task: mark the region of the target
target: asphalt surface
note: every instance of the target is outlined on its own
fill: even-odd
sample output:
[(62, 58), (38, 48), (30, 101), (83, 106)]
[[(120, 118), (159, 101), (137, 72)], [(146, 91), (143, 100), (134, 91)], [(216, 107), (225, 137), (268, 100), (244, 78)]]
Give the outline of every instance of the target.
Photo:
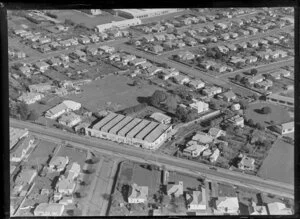
[(27, 122), (10, 119), (10, 126), (18, 128), (26, 128), (33, 133), (53, 139), (53, 141), (65, 141), (80, 147), (97, 150), (106, 151), (111, 154), (135, 161), (142, 162), (153, 163), (159, 165), (165, 165), (168, 169), (181, 172), (189, 173), (195, 175), (200, 176), (219, 181), (233, 184), (239, 186), (245, 186), (254, 189), (290, 198), (294, 198), (294, 185), (284, 183), (263, 179), (258, 177), (245, 174), (224, 169), (212, 170), (209, 165), (207, 165), (183, 159), (155, 153), (143, 149), (116, 143), (111, 141), (107, 141), (102, 139), (98, 139), (85, 136), (81, 136), (62, 131), (57, 129), (41, 126)]

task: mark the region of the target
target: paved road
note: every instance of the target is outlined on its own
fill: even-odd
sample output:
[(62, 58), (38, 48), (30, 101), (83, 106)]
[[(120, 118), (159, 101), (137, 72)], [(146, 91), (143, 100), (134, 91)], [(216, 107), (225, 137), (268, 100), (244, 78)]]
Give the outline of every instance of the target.
[(130, 146), (125, 146), (109, 141), (84, 136), (80, 136), (52, 128), (48, 128), (27, 122), (19, 121), (14, 119), (10, 119), (10, 126), (20, 128), (28, 128), (28, 130), (34, 133), (62, 141), (63, 140), (71, 143), (72, 144), (91, 149), (106, 151), (115, 155), (132, 160), (144, 162), (153, 163), (160, 165), (164, 165), (171, 170), (193, 174), (202, 176), (219, 181), (230, 183), (241, 186), (245, 186), (278, 195), (285, 196), (290, 198), (294, 198), (294, 186), (289, 184), (268, 180), (263, 179), (258, 177), (230, 171), (231, 170), (219, 169), (218, 171), (210, 170), (208, 165), (203, 164), (187, 160), (160, 154), (155, 154), (143, 149)]

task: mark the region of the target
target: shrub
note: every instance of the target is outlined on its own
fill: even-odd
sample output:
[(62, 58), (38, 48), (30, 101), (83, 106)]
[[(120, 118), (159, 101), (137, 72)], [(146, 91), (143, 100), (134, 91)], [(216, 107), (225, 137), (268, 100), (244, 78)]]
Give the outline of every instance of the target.
[(261, 111), (263, 114), (268, 114), (272, 112), (271, 108), (267, 106), (265, 107), (263, 107)]

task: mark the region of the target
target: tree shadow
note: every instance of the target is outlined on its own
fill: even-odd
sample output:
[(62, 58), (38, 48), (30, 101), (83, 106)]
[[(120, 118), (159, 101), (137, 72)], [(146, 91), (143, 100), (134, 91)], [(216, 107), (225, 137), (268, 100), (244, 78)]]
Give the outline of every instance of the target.
[(150, 98), (152, 97), (146, 97), (138, 96), (137, 99), (138, 102), (141, 103), (145, 103), (149, 105), (150, 105)]
[(262, 111), (262, 109), (254, 109), (255, 112), (259, 114), (263, 114)]

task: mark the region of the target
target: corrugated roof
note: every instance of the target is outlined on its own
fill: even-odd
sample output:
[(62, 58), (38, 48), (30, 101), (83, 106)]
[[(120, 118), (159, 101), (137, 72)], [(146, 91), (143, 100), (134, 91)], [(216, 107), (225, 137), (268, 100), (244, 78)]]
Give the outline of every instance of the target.
[(146, 128), (144, 127), (150, 123), (150, 121), (145, 120), (141, 120), (143, 121), (141, 122), (136, 126), (128, 133), (127, 132), (126, 137), (133, 138), (144, 128)]
[(143, 120), (140, 120), (142, 119), (136, 118), (134, 119), (120, 130), (118, 131), (118, 135), (123, 136), (123, 137), (132, 129), (139, 123)]
[(98, 130), (103, 126), (113, 119), (113, 118), (117, 116), (117, 114), (113, 113), (109, 113), (106, 117), (101, 120), (93, 126), (93, 129), (97, 129)]
[(104, 132), (107, 132), (112, 128), (123, 119), (125, 118), (125, 116), (120, 114), (117, 116), (105, 125), (103, 127), (102, 126), (100, 130)]
[(148, 142), (153, 142), (167, 130), (170, 126), (162, 124), (161, 124), (158, 126), (149, 134), (147, 136), (144, 140)]
[(133, 118), (131, 117), (125, 117), (125, 118), (112, 128), (108, 131), (110, 132), (108, 133), (115, 134), (129, 123), (129, 122), (133, 120)]
[(140, 132), (139, 133), (135, 138), (142, 140), (156, 127), (160, 124), (156, 122), (152, 122), (150, 123)]

